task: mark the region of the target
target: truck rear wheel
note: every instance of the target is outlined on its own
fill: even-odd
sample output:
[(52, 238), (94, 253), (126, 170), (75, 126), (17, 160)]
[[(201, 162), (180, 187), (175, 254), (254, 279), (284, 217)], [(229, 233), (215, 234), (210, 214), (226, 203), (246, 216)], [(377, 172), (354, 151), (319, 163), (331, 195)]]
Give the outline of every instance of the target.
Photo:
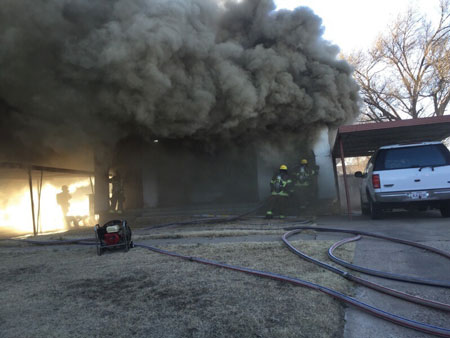
[(368, 199), (369, 201), (369, 205), (370, 215), (372, 219), (381, 219), (383, 215), (382, 209), (380, 208), (379, 204), (375, 202), (369, 197)]
[(446, 217), (444, 218), (450, 217), (450, 202), (446, 202), (446, 203), (441, 205), (440, 210), (442, 217)]
[(363, 202), (362, 197), (360, 197), (361, 210), (362, 214), (362, 215), (366, 215), (366, 216), (370, 215), (370, 206), (366, 203)]

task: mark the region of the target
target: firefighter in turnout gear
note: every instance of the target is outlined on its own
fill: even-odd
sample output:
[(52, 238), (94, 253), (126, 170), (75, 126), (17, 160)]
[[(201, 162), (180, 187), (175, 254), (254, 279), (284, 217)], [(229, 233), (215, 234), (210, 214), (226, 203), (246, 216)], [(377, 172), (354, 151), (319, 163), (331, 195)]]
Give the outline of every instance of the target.
[(110, 200), (110, 212), (113, 212), (122, 213), (123, 209), (123, 204), (125, 200), (125, 198), (122, 179), (121, 178), (120, 173), (117, 172), (113, 177), (109, 179), (109, 182), (112, 186), (112, 192)]
[(63, 185), (61, 189), (61, 192), (56, 195), (57, 204), (59, 205), (62, 211), (64, 219), (65, 226), (67, 227), (70, 223), (70, 219), (68, 215), (67, 215), (69, 211), (70, 205), (70, 200), (72, 197), (69, 192), (68, 186), (67, 185)]
[(268, 209), (266, 213), (266, 218), (270, 219), (277, 215), (281, 218), (284, 218), (286, 210), (288, 203), (289, 196), (289, 192), (291, 188), (292, 181), (288, 173), (288, 167), (284, 164), (280, 166), (279, 172), (275, 173), (270, 182), (271, 194), (268, 205)]
[(311, 199), (315, 198), (313, 183), (314, 178), (317, 174), (316, 170), (312, 169), (308, 164), (308, 160), (303, 158), (300, 162), (300, 165), (295, 168), (294, 173), (294, 189), (293, 203), (295, 203), (295, 209), (304, 208), (308, 205)]

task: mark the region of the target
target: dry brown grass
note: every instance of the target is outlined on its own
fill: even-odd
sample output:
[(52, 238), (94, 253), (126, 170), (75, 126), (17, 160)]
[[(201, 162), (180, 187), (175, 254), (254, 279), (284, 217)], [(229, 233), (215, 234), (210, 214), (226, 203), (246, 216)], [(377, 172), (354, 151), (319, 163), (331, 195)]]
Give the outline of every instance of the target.
[[(116, 252), (97, 257), (93, 247), (0, 247), (2, 262), (0, 269), (0, 303), (0, 323), (3, 337), (193, 337), (341, 337), (343, 326), (343, 308), (337, 301), (314, 291), (270, 280), (173, 258), (137, 248), (128, 253)], [(286, 274), (330, 286), (344, 292), (349, 292), (349, 284), (336, 276), (298, 258), (288, 251), (280, 242), (265, 243), (235, 243), (200, 245), (182, 245), (166, 247), (170, 250), (244, 266)], [(307, 252), (324, 259), (330, 242), (322, 241), (303, 241), (297, 243)], [(339, 253), (344, 259), (352, 259), (352, 247), (348, 246)]]

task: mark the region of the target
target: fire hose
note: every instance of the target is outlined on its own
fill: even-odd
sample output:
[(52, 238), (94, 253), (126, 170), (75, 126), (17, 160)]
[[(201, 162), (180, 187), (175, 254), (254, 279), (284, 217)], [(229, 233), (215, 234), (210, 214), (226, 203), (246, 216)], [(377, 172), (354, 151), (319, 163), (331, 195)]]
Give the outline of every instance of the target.
[(377, 317), (408, 328), (437, 336), (450, 338), (450, 329), (435, 326), (408, 319), (379, 309), (329, 288), (307, 281), (275, 273), (237, 266), (197, 257), (189, 256), (165, 250), (142, 244), (135, 244), (135, 247), (141, 247), (158, 253), (191, 261), (203, 264), (210, 265), (227, 269), (232, 270), (289, 283), (299, 286), (305, 287), (322, 292), (336, 299)]
[(199, 218), (194, 220), (184, 221), (173, 222), (154, 225), (140, 229), (143, 230), (152, 230), (167, 227), (174, 225), (187, 225), (202, 224), (219, 223), (223, 223), (235, 221), (246, 216), (255, 212), (263, 206), (267, 202), (264, 200), (259, 203), (253, 209), (249, 210), (242, 214), (225, 217), (222, 216), (216, 217)]
[[(275, 273), (237, 266), (206, 259), (202, 258), (184, 255), (151, 246), (137, 243), (133, 246), (144, 248), (159, 253), (203, 264), (210, 265), (232, 270), (290, 283), (299, 286), (305, 287), (322, 292), (336, 299), (377, 317), (408, 328), (437, 336), (450, 338), (450, 329), (440, 327), (419, 322), (390, 313), (369, 305), (337, 291), (311, 282)], [(352, 230), (327, 228), (308, 226), (298, 226), (282, 236), (283, 240), (290, 250), (305, 259), (340, 275), (348, 279), (403, 299), (442, 310), (449, 311), (450, 306), (443, 303), (427, 300), (387, 288), (352, 275), (344, 271), (327, 264), (314, 259), (306, 255), (295, 248), (288, 242), (287, 238), (305, 230), (350, 233), (358, 236), (338, 242), (331, 247), (329, 251), (332, 255), (334, 249), (352, 240), (359, 239), (361, 235), (373, 237), (392, 241), (421, 248), (435, 253), (450, 259), (450, 253), (421, 244), (400, 239), (371, 233)], [(66, 244), (96, 245), (90, 239), (79, 239), (77, 240), (42, 241), (28, 240), (21, 240), (32, 244), (47, 245)], [(169, 223), (150, 227), (153, 229), (181, 223)], [(225, 221), (235, 220), (243, 216), (234, 216), (220, 219)], [(196, 220), (194, 221), (181, 222), (182, 225), (203, 223)], [(440, 286), (446, 287), (447, 282), (442, 282)], [(423, 280), (426, 284), (430, 285), (428, 280)], [(420, 279), (417, 279), (414, 283), (420, 283)], [(210, 218), (207, 222), (214, 222)]]
[[(444, 257), (450, 260), (450, 253), (429, 246), (414, 242), (401, 239), (373, 233), (354, 230), (337, 229), (317, 227), (299, 227), (283, 235), (282, 239), (291, 251), (305, 259), (321, 266), (340, 275), (345, 276), (347, 273), (322, 262), (317, 261), (295, 249), (287, 240), (288, 237), (299, 233), (304, 230), (308, 230), (347, 233), (357, 235), (377, 238), (419, 248), (435, 253)], [(341, 241), (333, 245), (328, 252), (329, 257), (335, 262), (353, 270), (359, 271), (363, 273), (400, 281), (440, 287), (450, 288), (450, 281), (440, 281), (425, 279), (409, 276), (384, 272), (379, 271), (357, 266), (344, 261), (333, 255), (333, 251), (338, 247), (348, 242), (360, 239), (359, 236)]]
[[(441, 310), (450, 312), (450, 305), (448, 304), (426, 299), (395, 290), (367, 280), (354, 275), (346, 271), (342, 270), (311, 257), (302, 252), (293, 246), (287, 239), (292, 236), (299, 233), (304, 230), (308, 230), (332, 232), (340, 232), (357, 234), (357, 236), (347, 239), (342, 240), (332, 245), (329, 250), (329, 255), (333, 255), (333, 251), (340, 246), (351, 241), (355, 241), (360, 239), (362, 233), (366, 236), (381, 238), (395, 242), (400, 241), (404, 244), (424, 249), (442, 255), (447, 258), (450, 258), (450, 254), (444, 251), (438, 249), (413, 242), (367, 232), (361, 232), (354, 230), (337, 229), (318, 227), (306, 227), (298, 227), (282, 236), (282, 240), (293, 253), (304, 259), (341, 276), (349, 280), (389, 295), (411, 302)], [(429, 280), (424, 279), (414, 278), (414, 283), (430, 285)], [(409, 278), (401, 279), (405, 276), (386, 273), (392, 277), (396, 277), (395, 280), (409, 281)], [(438, 281), (432, 286), (440, 286), (447, 287), (448, 282)], [(359, 271), (359, 267), (354, 264), (355, 270)], [(341, 260), (337, 257), (338, 264)], [(381, 277), (385, 273), (379, 273)]]
[[(339, 258), (334, 255), (334, 250), (343, 245), (350, 242), (356, 241), (361, 239), (360, 235), (354, 237), (342, 240), (334, 244), (328, 251), (328, 255), (331, 260), (352, 270), (358, 271), (366, 274), (380, 277), (395, 280), (412, 283), (450, 288), (450, 282), (425, 279), (415, 277), (396, 274), (380, 271), (358, 266), (345, 261)], [(414, 242), (407, 245), (416, 246)], [(430, 251), (437, 252), (436, 251), (429, 249)], [(449, 258), (450, 256), (443, 256)]]
[[(356, 276), (314, 259), (293, 248), (287, 240), (287, 237), (291, 236), (298, 232), (285, 234), (282, 239), (292, 251), (307, 260), (337, 274), (347, 279), (378, 291), (407, 301), (437, 309), (450, 312), (450, 305), (440, 302), (426, 299), (412, 295), (390, 288), (381, 285)], [(447, 258), (450, 258), (450, 254), (444, 251), (440, 250), (413, 242), (365, 232), (359, 232), (352, 230), (326, 228), (308, 227), (296, 227), (297, 230), (305, 229), (322, 231), (352, 233), (359, 233), (363, 235), (379, 238), (417, 247), (442, 255)], [(434, 281), (393, 274), (378, 272), (376, 275), (381, 277), (394, 279), (402, 281), (435, 286), (450, 287), (450, 283), (442, 281)], [(330, 248), (329, 253), (330, 258), (339, 264), (343, 261), (333, 255), (334, 249), (350, 241), (346, 239), (335, 244)], [(182, 222), (182, 225), (195, 224), (205, 222), (210, 222), (219, 218), (208, 218), (207, 219)], [(361, 268), (346, 262), (343, 265), (355, 270), (363, 272), (368, 271), (375, 271), (369, 269)], [(256, 209), (242, 215), (235, 216), (224, 218), (220, 218), (223, 221), (236, 220), (256, 210)], [(172, 225), (177, 223), (169, 223), (152, 227), (151, 229), (159, 228), (168, 225)], [(361, 239), (360, 234), (352, 240)], [(295, 223), (308, 223), (308, 221), (301, 221)], [(245, 230), (254, 230), (247, 227)], [(281, 230), (279, 229), (270, 229), (273, 230)], [(282, 228), (287, 230), (290, 228)], [(268, 230), (266, 227), (264, 230)]]

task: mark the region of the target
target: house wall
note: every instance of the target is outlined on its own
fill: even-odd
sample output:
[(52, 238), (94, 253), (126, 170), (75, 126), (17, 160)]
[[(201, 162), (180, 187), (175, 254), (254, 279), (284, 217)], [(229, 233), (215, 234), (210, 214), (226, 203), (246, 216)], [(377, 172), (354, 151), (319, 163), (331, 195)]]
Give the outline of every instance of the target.
[(337, 193), (336, 189), (331, 151), (330, 143), (330, 139), (334, 141), (333, 135), (333, 131), (330, 132), (328, 128), (325, 127), (320, 131), (318, 139), (313, 149), (315, 156), (316, 160), (316, 164), (320, 167), (318, 178), (318, 199), (333, 199), (337, 197)]
[(157, 143), (144, 145), (143, 155), (142, 184), (144, 206), (149, 207), (165, 207), (215, 203), (221, 204), (247, 202), (258, 200), (256, 155), (252, 147), (248, 146), (237, 147), (226, 144), (208, 145), (190, 141), (179, 141), (161, 140)]
[(139, 209), (144, 206), (143, 189), (143, 160), (142, 156), (143, 152), (143, 143), (140, 138), (130, 137), (120, 141), (117, 145), (112, 160), (112, 172), (110, 174), (120, 173), (122, 180), (125, 197), (124, 208), (127, 209)]
[[(292, 154), (268, 154), (266, 150), (253, 145), (241, 145), (221, 143), (203, 143), (190, 140), (160, 140), (156, 142), (146, 142), (136, 139), (124, 139), (117, 145), (111, 167), (120, 171), (123, 179), (126, 198), (125, 209), (183, 206), (199, 204), (225, 204), (254, 202), (265, 198), (270, 195), (269, 181), (282, 162), (294, 167), (305, 153), (312, 164), (318, 164), (320, 168), (318, 180), (318, 198), (323, 199), (334, 199), (336, 194), (330, 149), (328, 128), (324, 128), (319, 135), (318, 142), (314, 148), (315, 158), (309, 149), (299, 149)], [(99, 159), (96, 163), (96, 192), (109, 197), (104, 178), (108, 168)], [(96, 197), (96, 211), (108, 205), (108, 199)]]

